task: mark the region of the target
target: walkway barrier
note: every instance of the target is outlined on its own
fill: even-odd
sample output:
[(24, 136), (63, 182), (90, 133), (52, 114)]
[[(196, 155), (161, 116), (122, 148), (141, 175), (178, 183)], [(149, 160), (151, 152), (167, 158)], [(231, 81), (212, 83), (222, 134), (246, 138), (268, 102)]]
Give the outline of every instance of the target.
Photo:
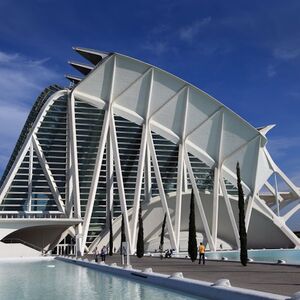
[(66, 215), (62, 213), (58, 212), (27, 212), (7, 211), (0, 211), (0, 219), (41, 219), (39, 218), (48, 219), (55, 219), (66, 218)]

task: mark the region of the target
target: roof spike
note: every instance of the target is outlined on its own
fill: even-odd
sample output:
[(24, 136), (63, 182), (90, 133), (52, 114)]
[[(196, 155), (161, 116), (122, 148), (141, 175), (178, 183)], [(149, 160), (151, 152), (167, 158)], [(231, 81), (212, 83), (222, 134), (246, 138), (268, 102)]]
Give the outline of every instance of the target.
[(84, 75), (88, 75), (94, 68), (95, 67), (84, 64), (72, 61), (68, 61), (68, 65), (69, 64), (82, 74)]
[(75, 76), (67, 74), (63, 75), (70, 81), (75, 84), (79, 84), (77, 83), (81, 82), (82, 78)]
[(89, 61), (94, 65), (96, 65), (103, 59), (111, 54), (112, 53), (106, 52), (102, 52), (95, 50), (79, 47), (73, 47), (73, 49), (83, 57)]

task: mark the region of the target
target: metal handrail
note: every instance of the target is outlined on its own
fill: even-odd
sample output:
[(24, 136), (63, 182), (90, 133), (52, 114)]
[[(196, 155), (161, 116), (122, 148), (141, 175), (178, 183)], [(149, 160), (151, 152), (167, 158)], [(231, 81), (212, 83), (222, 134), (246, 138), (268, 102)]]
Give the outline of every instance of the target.
[(38, 219), (42, 218), (47, 219), (45, 218), (55, 219), (66, 218), (65, 214), (61, 213), (53, 212), (16, 212), (0, 211), (0, 219)]

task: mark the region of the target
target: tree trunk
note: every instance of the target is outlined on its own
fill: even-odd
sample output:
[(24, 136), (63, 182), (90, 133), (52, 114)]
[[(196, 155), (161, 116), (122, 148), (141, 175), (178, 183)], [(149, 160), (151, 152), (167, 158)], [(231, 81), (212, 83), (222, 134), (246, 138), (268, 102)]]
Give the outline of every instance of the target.
[(139, 226), (138, 236), (137, 243), (137, 257), (139, 258), (143, 257), (144, 253), (144, 236), (143, 227), (142, 210), (141, 206), (140, 204), (138, 220)]
[(162, 260), (163, 257), (163, 249), (165, 229), (166, 219), (166, 215), (165, 213), (162, 225), (161, 237), (160, 242), (160, 256)]
[(193, 263), (197, 258), (197, 244), (196, 235), (195, 216), (195, 212), (194, 195), (193, 188), (192, 190), (190, 203), (190, 207), (189, 226), (189, 230), (188, 249), (188, 253)]
[(121, 256), (123, 254), (122, 251), (122, 243), (125, 242), (126, 242), (125, 230), (124, 221), (124, 217), (122, 213), (122, 217), (121, 232), (121, 241), (120, 252)]
[(240, 245), (240, 260), (242, 265), (246, 267), (248, 259), (247, 248), (247, 236), (245, 222), (245, 216), (244, 205), (245, 207), (244, 200), (244, 195), (241, 182), (240, 171), (239, 163), (238, 161), (236, 168), (237, 172), (237, 176), (238, 196), (239, 218), (239, 225)]
[(110, 221), (109, 225), (110, 229), (109, 227), (110, 232), (109, 247), (109, 255), (112, 256), (113, 254), (113, 236), (112, 221), (112, 215), (110, 211), (110, 215), (109, 218), (110, 216), (109, 223)]

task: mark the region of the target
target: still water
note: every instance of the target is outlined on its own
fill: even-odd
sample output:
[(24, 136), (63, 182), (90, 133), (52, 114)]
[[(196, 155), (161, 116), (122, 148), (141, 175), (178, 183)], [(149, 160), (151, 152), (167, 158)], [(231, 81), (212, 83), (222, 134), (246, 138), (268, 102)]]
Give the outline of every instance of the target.
[(0, 262), (0, 300), (61, 300), (75, 300), (114, 299), (118, 300), (125, 299), (145, 299), (154, 300), (162, 299), (166, 300), (195, 299), (203, 299), (201, 298), (195, 298), (186, 295), (155, 287), (151, 285), (146, 285), (114, 276), (94, 270), (55, 260), (43, 261), (3, 261)]

